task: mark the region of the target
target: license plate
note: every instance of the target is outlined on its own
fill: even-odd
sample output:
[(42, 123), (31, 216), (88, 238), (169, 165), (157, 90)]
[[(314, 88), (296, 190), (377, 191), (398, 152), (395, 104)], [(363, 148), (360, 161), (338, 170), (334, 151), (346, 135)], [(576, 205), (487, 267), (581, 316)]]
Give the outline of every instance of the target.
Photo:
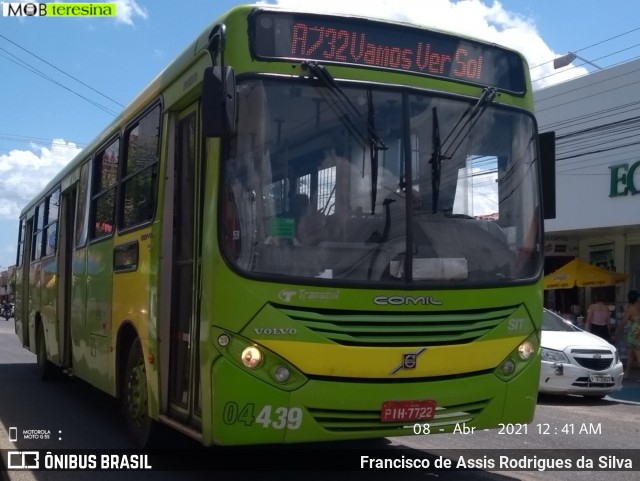
[(612, 376), (608, 375), (591, 375), (590, 373), (589, 378), (589, 382), (592, 383), (613, 383), (613, 379)]
[(433, 418), (435, 413), (436, 405), (435, 400), (412, 400), (410, 401), (387, 401), (383, 402), (380, 414), (380, 421), (385, 422), (409, 421), (424, 420), (429, 420)]

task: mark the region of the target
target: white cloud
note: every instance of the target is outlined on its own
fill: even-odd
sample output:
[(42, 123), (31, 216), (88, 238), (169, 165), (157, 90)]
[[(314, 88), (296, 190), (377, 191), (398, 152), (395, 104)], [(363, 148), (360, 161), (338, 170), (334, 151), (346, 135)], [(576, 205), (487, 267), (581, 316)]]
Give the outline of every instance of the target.
[(66, 142), (62, 139), (54, 139), (50, 146), (44, 146), (32, 144), (30, 150), (13, 150), (6, 154), (0, 155), (0, 219), (17, 219), (21, 210), (27, 202), (40, 192), (53, 177), (74, 157), (82, 150), (71, 142)]
[(143, 19), (148, 19), (148, 12), (135, 1), (137, 0), (115, 0), (116, 8), (116, 21), (124, 23), (132, 26), (134, 18), (139, 17)]
[(525, 56), (531, 68), (531, 77), (534, 81), (534, 90), (587, 74), (587, 70), (583, 68), (569, 68), (554, 70), (552, 60), (561, 55), (553, 51), (540, 36), (532, 19), (520, 14), (508, 11), (497, 1), (492, 2), (477, 0), (432, 0), (421, 2), (414, 0), (325, 0), (316, 3), (305, 0), (279, 0), (275, 2), (260, 1), (260, 5), (276, 3), (281, 6), (306, 11), (344, 13), (405, 22), (429, 28), (454, 32), (471, 37), (488, 41), (520, 51)]

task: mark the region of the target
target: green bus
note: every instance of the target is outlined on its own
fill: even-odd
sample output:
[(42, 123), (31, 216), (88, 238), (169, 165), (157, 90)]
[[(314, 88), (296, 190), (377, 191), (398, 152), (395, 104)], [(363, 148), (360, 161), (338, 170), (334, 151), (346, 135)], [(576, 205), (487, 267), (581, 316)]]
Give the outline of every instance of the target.
[(520, 54), (499, 46), (411, 25), (357, 17), (315, 14), (255, 6), (239, 6), (219, 17), (25, 207), (21, 214), (17, 257), (16, 332), (24, 346), (36, 353), (39, 374), (46, 379), (56, 367), (120, 399), (127, 427), (138, 444), (146, 445), (161, 422), (209, 445), (274, 444), (449, 432), (462, 425), (484, 428), (531, 421), (536, 406), (542, 302), (543, 176), (550, 157), (541, 155), (527, 64)]

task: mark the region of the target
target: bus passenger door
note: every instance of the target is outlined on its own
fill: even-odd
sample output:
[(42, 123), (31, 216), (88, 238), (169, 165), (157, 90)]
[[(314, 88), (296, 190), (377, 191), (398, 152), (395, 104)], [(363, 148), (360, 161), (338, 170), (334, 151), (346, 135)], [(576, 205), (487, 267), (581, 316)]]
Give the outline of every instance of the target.
[(30, 347), (29, 326), (29, 322), (31, 306), (30, 297), (30, 285), (32, 281), (30, 274), (31, 255), (33, 230), (33, 218), (21, 221), (24, 222), (24, 230), (20, 232), (23, 237), (23, 249), (21, 257), (22, 263), (20, 268), (21, 272), (20, 277), (21, 283), (17, 285), (16, 298), (16, 310), (14, 320), (16, 333), (23, 346)]
[(197, 105), (193, 105), (179, 114), (176, 120), (173, 210), (173, 247), (171, 272), (170, 344), (169, 399), (169, 416), (182, 423), (196, 427), (200, 426), (200, 390), (198, 360), (199, 309), (198, 288), (198, 261), (200, 254), (200, 242), (198, 233), (200, 229), (202, 179), (201, 152), (201, 142), (198, 124), (199, 120)]
[(71, 331), (70, 327), (71, 313), (72, 261), (74, 233), (74, 223), (76, 216), (76, 187), (62, 193), (60, 212), (60, 224), (58, 233), (58, 254), (59, 258), (58, 269), (58, 297), (57, 301), (58, 309), (58, 341), (61, 365), (64, 369), (72, 367), (71, 354)]

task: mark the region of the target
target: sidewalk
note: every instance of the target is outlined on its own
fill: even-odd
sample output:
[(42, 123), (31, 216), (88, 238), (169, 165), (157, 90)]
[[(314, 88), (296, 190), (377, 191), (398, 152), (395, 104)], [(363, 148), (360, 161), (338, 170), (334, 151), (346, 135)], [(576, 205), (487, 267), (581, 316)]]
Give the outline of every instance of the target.
[(610, 394), (604, 398), (614, 401), (632, 404), (640, 404), (640, 368), (633, 366), (628, 379), (623, 380), (622, 386), (623, 386), (621, 390)]

